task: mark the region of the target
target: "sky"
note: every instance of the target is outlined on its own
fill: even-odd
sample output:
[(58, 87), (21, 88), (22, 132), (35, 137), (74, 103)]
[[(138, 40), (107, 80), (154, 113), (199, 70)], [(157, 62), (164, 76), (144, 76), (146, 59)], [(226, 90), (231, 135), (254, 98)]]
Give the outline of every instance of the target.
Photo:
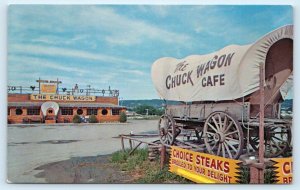
[(61, 87), (72, 88), (77, 83), (81, 89), (88, 85), (100, 89), (111, 87), (120, 90), (120, 99), (150, 99), (159, 98), (151, 81), (151, 66), (154, 61), (162, 57), (172, 57), (180, 59), (193, 54), (206, 54), (211, 53), (231, 44), (244, 45), (252, 43), (267, 33), (281, 26), (293, 23), (292, 7), (288, 6), (223, 6), (145, 5), (11, 5), (8, 10), (8, 85), (29, 86), (38, 84), (34, 81), (39, 78), (51, 80), (58, 78), (62, 81)]

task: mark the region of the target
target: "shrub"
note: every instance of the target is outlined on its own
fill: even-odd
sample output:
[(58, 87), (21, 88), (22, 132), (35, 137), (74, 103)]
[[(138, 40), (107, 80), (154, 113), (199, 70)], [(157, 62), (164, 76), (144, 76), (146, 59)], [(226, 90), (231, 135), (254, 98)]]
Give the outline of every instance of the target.
[(89, 123), (98, 123), (98, 121), (95, 115), (90, 115), (89, 118)]
[(125, 112), (123, 110), (120, 114), (120, 120), (118, 120), (122, 123), (125, 123), (127, 121), (127, 117)]
[(79, 115), (76, 114), (76, 116), (75, 114), (72, 120), (73, 123), (81, 123), (81, 119)]

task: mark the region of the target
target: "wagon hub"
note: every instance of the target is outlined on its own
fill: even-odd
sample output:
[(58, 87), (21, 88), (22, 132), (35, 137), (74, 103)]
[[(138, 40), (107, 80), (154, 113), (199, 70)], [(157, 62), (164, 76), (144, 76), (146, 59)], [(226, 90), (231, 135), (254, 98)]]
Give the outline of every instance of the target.
[(225, 140), (225, 135), (223, 133), (219, 132), (215, 133), (213, 137), (216, 142), (218, 142), (223, 143)]

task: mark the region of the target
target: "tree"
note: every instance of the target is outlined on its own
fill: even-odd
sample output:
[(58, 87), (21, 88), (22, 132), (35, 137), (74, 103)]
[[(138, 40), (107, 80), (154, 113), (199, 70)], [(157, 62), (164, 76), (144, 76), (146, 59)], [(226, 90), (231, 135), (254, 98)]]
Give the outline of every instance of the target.
[(120, 114), (120, 121), (121, 123), (125, 123), (127, 120), (127, 116), (125, 112), (123, 110)]
[(95, 115), (90, 115), (89, 118), (89, 123), (98, 123), (98, 121)]
[(72, 118), (73, 123), (81, 123), (81, 119), (79, 115), (75, 114), (77, 115), (74, 115), (73, 120)]
[(136, 113), (144, 115), (147, 115), (148, 112), (148, 115), (162, 115), (164, 113), (164, 109), (160, 109), (153, 107), (155, 106), (145, 105), (141, 105), (137, 106), (134, 110)]

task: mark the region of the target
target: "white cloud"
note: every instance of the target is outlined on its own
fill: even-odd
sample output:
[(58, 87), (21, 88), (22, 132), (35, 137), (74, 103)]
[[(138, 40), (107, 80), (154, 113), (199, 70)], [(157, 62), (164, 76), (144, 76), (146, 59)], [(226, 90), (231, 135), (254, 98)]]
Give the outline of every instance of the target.
[(140, 70), (132, 69), (134, 70), (125, 69), (127, 70), (121, 70), (120, 73), (121, 71), (124, 75), (124, 73), (132, 74), (140, 76), (145, 76), (146, 74), (146, 73)]
[[(131, 46), (143, 43), (145, 39), (155, 40), (157, 42), (176, 44), (185, 44), (184, 42), (190, 39), (190, 36), (162, 28), (153, 23), (147, 22), (142, 18), (134, 17), (136, 18), (129, 18), (124, 14), (117, 12), (112, 8), (105, 6), (65, 6), (61, 7), (49, 6), (32, 6), (25, 9), (20, 7), (12, 7), (9, 16), (14, 22), (10, 23), (10, 28), (13, 28), (12, 32), (29, 31), (35, 30), (40, 31), (50, 31), (56, 34), (61, 34), (65, 32), (72, 33), (79, 33), (93, 35), (94, 39), (103, 39), (112, 45), (122, 45)], [(151, 6), (151, 11), (159, 15), (164, 16), (168, 14), (167, 6)], [(29, 22), (22, 18), (32, 18)], [(35, 40), (42, 40), (43, 43), (47, 41), (43, 38)], [(48, 41), (52, 44), (54, 41)]]
[(88, 25), (98, 29), (103, 30), (110, 32), (110, 35), (107, 35), (105, 38), (109, 43), (121, 45), (134, 45), (142, 42), (146, 39), (156, 40), (167, 43), (180, 44), (185, 44), (183, 43), (191, 38), (185, 34), (182, 34), (166, 30), (152, 24), (146, 22), (140, 19), (130, 19), (122, 15), (117, 13), (111, 9), (102, 7), (91, 7), (90, 9), (86, 9), (82, 10), (79, 18), (82, 22), (86, 19), (89, 19)]
[(52, 69), (66, 72), (70, 72), (74, 74), (75, 75), (77, 75), (81, 76), (88, 73), (86, 70), (84, 70), (81, 68), (73, 66), (72, 67), (64, 66), (60, 63), (55, 62), (44, 59), (37, 58), (33, 57), (23, 56), (15, 56), (9, 55), (8, 61), (9, 59), (9, 65), (8, 69), (9, 71), (18, 72), (18, 73), (23, 71), (24, 73), (24, 69), (26, 69), (30, 70), (30, 68), (34, 68), (37, 67), (42, 69), (40, 70), (44, 70), (47, 71), (47, 69)]
[(105, 63), (113, 63), (120, 64), (124, 63), (138, 65), (144, 64), (143, 62), (119, 57), (106, 55), (99, 53), (91, 53), (86, 51), (82, 51), (74, 49), (61, 48), (57, 47), (52, 47), (37, 45), (14, 44), (9, 44), (9, 54), (22, 53), (34, 55), (38, 55), (57, 56), (68, 57), (86, 59), (93, 60), (102, 61)]

